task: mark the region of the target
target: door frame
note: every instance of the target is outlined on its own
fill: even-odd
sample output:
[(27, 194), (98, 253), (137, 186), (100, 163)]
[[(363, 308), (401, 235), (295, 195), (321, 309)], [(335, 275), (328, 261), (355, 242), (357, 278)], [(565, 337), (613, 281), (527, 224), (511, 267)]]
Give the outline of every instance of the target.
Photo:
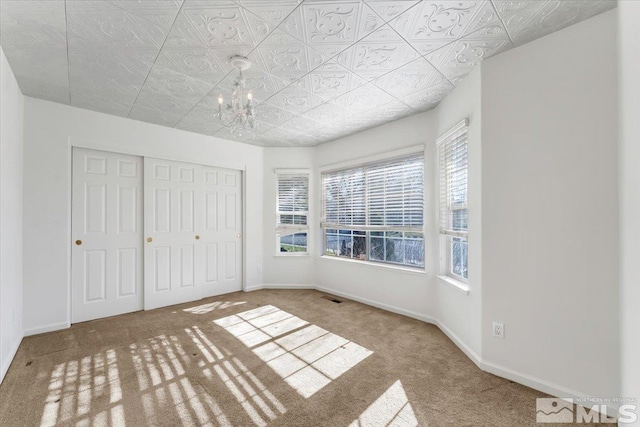
[[(102, 151), (118, 154), (139, 156), (143, 158), (148, 157), (164, 160), (235, 170), (240, 172), (241, 182), (241, 225), (242, 229), (241, 274), (242, 291), (246, 292), (247, 265), (246, 260), (246, 171), (246, 165), (240, 163), (224, 162), (204, 162), (200, 160), (193, 161), (187, 157), (173, 156), (159, 156), (137, 147), (113, 147), (110, 143), (80, 138), (68, 138), (68, 151), (67, 156), (68, 160), (67, 175), (68, 179), (67, 198), (69, 213), (67, 223), (68, 236), (67, 255), (67, 308), (67, 327), (71, 325), (72, 281), (72, 248), (73, 242), (72, 219), (73, 197), (73, 148), (81, 148)], [(144, 297), (144, 270), (143, 272), (143, 299)], [(142, 195), (144, 199), (144, 182), (143, 180)]]

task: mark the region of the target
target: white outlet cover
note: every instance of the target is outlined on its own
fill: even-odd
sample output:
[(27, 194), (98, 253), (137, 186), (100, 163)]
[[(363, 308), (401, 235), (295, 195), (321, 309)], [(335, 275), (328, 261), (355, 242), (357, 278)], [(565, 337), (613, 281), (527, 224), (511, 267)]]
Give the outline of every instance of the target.
[(504, 324), (496, 322), (493, 322), (493, 336), (499, 338), (504, 339), (505, 332), (504, 325)]

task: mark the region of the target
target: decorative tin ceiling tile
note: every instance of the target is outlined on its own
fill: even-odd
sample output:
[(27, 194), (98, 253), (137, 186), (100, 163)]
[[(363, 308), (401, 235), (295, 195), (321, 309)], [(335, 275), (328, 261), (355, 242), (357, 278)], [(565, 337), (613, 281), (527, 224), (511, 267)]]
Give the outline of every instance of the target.
[(36, 78), (28, 76), (16, 74), (17, 79), (21, 90), (24, 95), (38, 98), (63, 104), (69, 104), (69, 86), (67, 82), (53, 80), (45, 78)]
[(226, 60), (221, 60), (212, 50), (205, 48), (183, 49), (169, 48), (165, 48), (156, 60), (156, 66), (166, 68), (170, 68), (185, 75), (205, 80), (215, 84), (219, 81), (232, 69)]
[[(0, 0), (1, 44), (24, 94), (93, 110), (263, 146), (311, 146), (435, 107), (481, 60), (575, 23), (615, 7), (615, 0), (304, 0)], [(215, 117), (219, 93), (229, 100), (238, 72), (229, 65), (233, 55), (247, 56), (254, 65), (243, 73), (247, 90), (252, 90), (258, 127), (253, 137), (231, 135)]]
[(72, 100), (73, 105), (81, 108), (113, 115), (123, 117), (127, 117), (131, 109), (131, 104), (129, 103), (120, 102), (107, 98), (100, 98), (94, 93), (83, 91), (85, 90), (74, 91), (74, 87), (72, 86), (71, 90), (73, 101)]
[(295, 114), (301, 114), (323, 103), (323, 101), (320, 97), (302, 89), (291, 85), (281, 91), (272, 97), (268, 99), (268, 103), (282, 109), (287, 110)]
[(100, 75), (95, 74), (90, 76), (83, 75), (79, 76), (72, 75), (70, 87), (71, 103), (76, 106), (76, 100), (81, 99), (85, 100), (84, 104), (88, 103), (88, 98), (93, 97), (101, 100), (101, 104), (105, 104), (107, 100), (111, 100), (116, 104), (121, 104), (128, 105), (128, 112), (136, 99), (143, 83), (143, 78), (136, 82), (125, 83), (120, 79), (115, 79)]
[(403, 13), (391, 22), (392, 27), (410, 42), (436, 40), (454, 40), (478, 29), (498, 19), (495, 11), (489, 0), (463, 0), (451, 1), (447, 0), (425, 1)]
[(341, 104), (345, 108), (347, 116), (352, 116), (388, 103), (396, 99), (370, 82), (369, 83), (338, 97), (334, 101)]
[(410, 94), (402, 98), (402, 101), (416, 111), (425, 111), (434, 107), (449, 93), (454, 89), (454, 86), (446, 79), (440, 75), (437, 75), (431, 80), (427, 86), (417, 93)]
[(346, 114), (343, 106), (337, 103), (333, 102), (327, 102), (313, 109), (306, 112), (305, 116), (325, 125), (330, 125), (332, 126), (344, 119)]
[(192, 77), (172, 70), (168, 68), (163, 68), (155, 66), (148, 76), (144, 86), (144, 91), (162, 97), (168, 97), (172, 99), (183, 100), (193, 103), (199, 102), (214, 87), (214, 83)]
[(432, 81), (441, 77), (440, 73), (427, 61), (423, 58), (419, 58), (373, 81), (374, 84), (388, 93), (398, 98), (404, 97), (410, 94), (419, 92), (429, 86)]
[(297, 26), (303, 28), (305, 41), (312, 46), (319, 44), (350, 44), (369, 34), (385, 23), (383, 20), (362, 1), (325, 1), (307, 0), (301, 7), (301, 23)]
[(114, 4), (124, 9), (131, 10), (151, 9), (155, 10), (160, 9), (166, 9), (173, 10), (177, 11), (180, 7), (182, 3), (182, 0), (109, 0)]
[(23, 1), (19, 2), (9, 1), (1, 1), (0, 6), (0, 34), (5, 48), (9, 47), (14, 50), (21, 49), (66, 49), (67, 44), (66, 33), (65, 6), (63, 1)]
[[(13, 72), (24, 95), (41, 98), (56, 102), (69, 104), (68, 68), (66, 50), (60, 49), (43, 49), (15, 50), (3, 47), (6, 56), (11, 65)], [(34, 56), (38, 58), (37, 62), (33, 60)]]
[(391, 27), (385, 25), (372, 33), (341, 53), (337, 57), (337, 62), (365, 79), (370, 80), (385, 74), (414, 60), (419, 56), (418, 52), (398, 35)]
[(223, 46), (255, 46), (263, 40), (274, 27), (265, 21), (234, 4), (211, 2), (215, 7), (192, 9), (186, 9), (184, 12), (208, 46), (213, 48)]
[(135, 106), (127, 117), (132, 119), (168, 127), (174, 127), (183, 115), (156, 109), (149, 109)]
[(265, 40), (257, 49), (262, 59), (266, 71), (277, 76), (280, 75), (296, 75), (299, 77), (306, 74), (320, 65), (324, 62), (323, 57), (316, 51), (303, 43), (298, 41), (288, 34), (276, 29), (274, 33)]
[(156, 111), (160, 116), (172, 117), (177, 116), (171, 126), (175, 125), (183, 117), (198, 103), (190, 100), (180, 99), (150, 90), (145, 85), (134, 104), (131, 114), (133, 115), (135, 111), (139, 110)]
[[(144, 10), (126, 11), (113, 5), (108, 8), (102, 7), (97, 10), (89, 10), (82, 8), (72, 8), (67, 12), (68, 18), (68, 31), (73, 39), (78, 39), (79, 46), (70, 44), (70, 48), (91, 46), (97, 43), (115, 49), (144, 48), (160, 48), (169, 32), (176, 16), (177, 10)], [(69, 2), (73, 4), (78, 2)]]
[(267, 2), (260, 0), (236, 0), (244, 9), (248, 11), (274, 26), (280, 25), (303, 0), (274, 0)]
[(213, 118), (209, 118), (208, 120), (203, 120), (196, 116), (192, 116), (189, 114), (182, 119), (175, 127), (179, 129), (212, 136), (217, 132), (223, 127), (217, 120)]
[(169, 34), (164, 44), (165, 49), (178, 48), (199, 48), (207, 46), (206, 42), (201, 37), (193, 23), (187, 17), (184, 12), (180, 12), (176, 18), (175, 22), (169, 33)]
[(262, 121), (274, 125), (278, 125), (296, 116), (296, 114), (290, 111), (285, 110), (269, 103), (263, 103), (255, 107), (256, 116)]
[(616, 2), (609, 0), (593, 0), (585, 3), (569, 1), (554, 0), (545, 3), (533, 13), (523, 26), (522, 23), (518, 28), (513, 25), (514, 22), (521, 22), (525, 19), (516, 19), (522, 15), (518, 13), (508, 18), (508, 22), (512, 25), (508, 29), (512, 37), (514, 43), (517, 45), (523, 44), (593, 16), (615, 7)]
[(231, 133), (228, 128), (222, 128), (216, 132), (214, 136), (219, 138), (257, 145), (261, 145), (261, 137), (258, 135), (250, 133)]
[(371, 9), (376, 13), (386, 22), (387, 22), (398, 16), (405, 11), (419, 3), (419, 0), (365, 0)]
[(504, 29), (499, 25), (487, 27), (472, 34), (426, 56), (430, 63), (434, 65), (449, 81), (455, 85), (459, 83), (479, 62), (502, 51), (511, 47), (511, 43)]
[(334, 62), (327, 62), (309, 74), (311, 90), (312, 93), (326, 100), (333, 99), (340, 95), (357, 88), (366, 83), (364, 79), (346, 69)]
[(309, 134), (314, 132), (317, 128), (321, 127), (321, 124), (303, 115), (294, 118), (280, 125), (281, 129), (289, 130), (305, 134)]
[(142, 83), (152, 67), (158, 51), (154, 49), (130, 50), (126, 52), (120, 52), (106, 48), (98, 50), (79, 49), (69, 50), (69, 67), (71, 76), (77, 78), (99, 76), (104, 76), (111, 79), (118, 79), (120, 83), (127, 84), (133, 82), (137, 82)]

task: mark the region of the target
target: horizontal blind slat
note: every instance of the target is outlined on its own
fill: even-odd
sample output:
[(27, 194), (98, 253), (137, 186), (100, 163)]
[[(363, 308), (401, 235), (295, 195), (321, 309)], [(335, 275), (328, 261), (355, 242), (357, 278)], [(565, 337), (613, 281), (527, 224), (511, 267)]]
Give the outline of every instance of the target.
[(424, 156), (420, 154), (398, 159), (393, 159), (345, 170), (323, 173), (322, 178), (322, 210), (323, 226), (341, 227), (350, 226), (360, 229), (384, 227), (412, 227), (417, 230), (422, 230), (424, 211), (423, 193), (424, 181)]
[(458, 131), (441, 140), (438, 147), (440, 168), (439, 175), (440, 182), (439, 186), (440, 200), (440, 233), (460, 237), (467, 237), (468, 221), (467, 203), (468, 191), (467, 185), (468, 179), (468, 127), (465, 126)]

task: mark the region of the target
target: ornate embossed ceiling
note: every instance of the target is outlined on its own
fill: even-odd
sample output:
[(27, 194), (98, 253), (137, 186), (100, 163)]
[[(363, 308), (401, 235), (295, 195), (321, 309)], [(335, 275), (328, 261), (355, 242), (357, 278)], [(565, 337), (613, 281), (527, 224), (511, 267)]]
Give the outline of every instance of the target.
[[(393, 120), (435, 107), (481, 60), (613, 8), (616, 0), (535, 0), (527, 1), (481, 0), (73, 0), (1, 0), (1, 45), (25, 95), (190, 131), (265, 146), (311, 146)], [(245, 74), (248, 87), (253, 88), (259, 125), (256, 135), (232, 136), (213, 116), (220, 92), (228, 99), (235, 75), (227, 59), (236, 53), (248, 56), (255, 65)]]

